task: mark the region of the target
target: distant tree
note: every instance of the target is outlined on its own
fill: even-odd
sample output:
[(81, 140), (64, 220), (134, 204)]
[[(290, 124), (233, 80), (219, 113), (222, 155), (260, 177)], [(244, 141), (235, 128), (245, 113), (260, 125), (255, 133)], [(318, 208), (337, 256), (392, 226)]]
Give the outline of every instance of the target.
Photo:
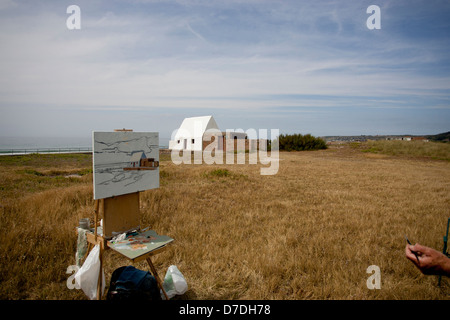
[(304, 151), (313, 150), (326, 149), (327, 148), (326, 143), (323, 139), (314, 137), (310, 134), (303, 135), (299, 134), (285, 135), (281, 134), (278, 138), (279, 148), (280, 151)]

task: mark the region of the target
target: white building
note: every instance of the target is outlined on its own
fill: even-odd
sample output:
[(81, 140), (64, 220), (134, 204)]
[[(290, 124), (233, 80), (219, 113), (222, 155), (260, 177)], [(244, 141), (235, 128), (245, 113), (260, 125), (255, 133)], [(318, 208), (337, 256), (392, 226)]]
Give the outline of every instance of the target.
[(220, 130), (216, 122), (212, 116), (203, 116), (201, 117), (195, 117), (185, 118), (176, 133), (172, 140), (169, 141), (169, 149), (175, 150), (203, 151), (203, 136), (207, 130), (213, 130), (218, 132), (216, 133), (220, 133)]
[(203, 151), (210, 144), (214, 142), (217, 143), (214, 148), (218, 151), (231, 152), (242, 152), (247, 150), (251, 150), (255, 151), (259, 148), (263, 150), (267, 150), (267, 140), (258, 140), (256, 136), (256, 131), (250, 135), (246, 132), (228, 130), (225, 132), (221, 132), (216, 122), (212, 116), (205, 116), (201, 117), (197, 117), (185, 118), (173, 138), (173, 139), (169, 141), (169, 150)]

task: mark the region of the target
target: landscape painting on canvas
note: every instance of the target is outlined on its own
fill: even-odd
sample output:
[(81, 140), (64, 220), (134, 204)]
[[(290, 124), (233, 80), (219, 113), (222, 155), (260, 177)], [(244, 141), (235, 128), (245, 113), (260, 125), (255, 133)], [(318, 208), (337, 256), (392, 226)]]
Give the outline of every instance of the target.
[(157, 132), (143, 132), (120, 131), (116, 132), (93, 132), (93, 173), (94, 195), (94, 200), (142, 191), (159, 187), (159, 136)]

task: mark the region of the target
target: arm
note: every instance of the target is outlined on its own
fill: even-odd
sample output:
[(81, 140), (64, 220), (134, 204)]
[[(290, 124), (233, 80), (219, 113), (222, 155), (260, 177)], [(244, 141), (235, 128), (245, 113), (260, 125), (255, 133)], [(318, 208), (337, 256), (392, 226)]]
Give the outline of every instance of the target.
[[(439, 275), (450, 276), (450, 259), (442, 253), (437, 251), (433, 249), (419, 244), (413, 245), (406, 245), (405, 252), (407, 258), (414, 263), (419, 270), (424, 274), (429, 275)], [(419, 259), (413, 254), (416, 253)]]

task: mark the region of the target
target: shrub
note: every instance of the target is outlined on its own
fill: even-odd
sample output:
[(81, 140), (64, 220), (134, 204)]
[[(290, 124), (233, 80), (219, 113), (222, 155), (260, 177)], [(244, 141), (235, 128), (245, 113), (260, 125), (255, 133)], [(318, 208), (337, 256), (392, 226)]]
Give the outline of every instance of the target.
[(211, 171), (206, 175), (208, 175), (212, 177), (227, 177), (231, 175), (231, 172), (227, 169), (216, 169)]
[(279, 150), (290, 151), (297, 151), (312, 150), (327, 149), (326, 143), (323, 139), (314, 137), (310, 134), (303, 135), (299, 134), (285, 135), (281, 134), (278, 138)]

